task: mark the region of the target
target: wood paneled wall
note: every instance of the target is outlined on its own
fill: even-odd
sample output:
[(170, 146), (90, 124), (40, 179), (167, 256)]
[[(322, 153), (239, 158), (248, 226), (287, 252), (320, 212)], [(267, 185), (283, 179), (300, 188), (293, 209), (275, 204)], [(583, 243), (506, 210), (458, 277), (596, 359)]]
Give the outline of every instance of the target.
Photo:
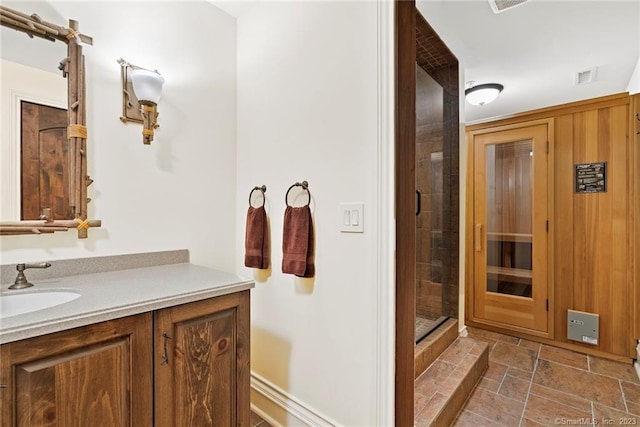
[(634, 247), (634, 252), (632, 257), (634, 276), (633, 281), (635, 293), (635, 321), (634, 319), (635, 330), (634, 337), (640, 340), (640, 94), (635, 94), (632, 99), (632, 109), (630, 129), (631, 148), (633, 153), (630, 170), (630, 179), (633, 183), (633, 198), (634, 200), (632, 216), (633, 222), (633, 235), (635, 239), (633, 243)]
[[(467, 130), (524, 122), (544, 118), (554, 118), (554, 140), (550, 150), (553, 157), (554, 178), (549, 187), (551, 228), (550, 232), (555, 258), (550, 260), (549, 267), (553, 268), (552, 301), (554, 326), (552, 343), (577, 350), (624, 359), (635, 356), (635, 339), (640, 338), (640, 279), (638, 255), (640, 243), (638, 217), (640, 213), (639, 179), (640, 149), (635, 131), (640, 129), (633, 114), (640, 109), (639, 94), (632, 98), (626, 93), (539, 110), (498, 121), (469, 126)], [(600, 340), (597, 347), (567, 340), (567, 309), (600, 314)], [(574, 164), (607, 161), (607, 192), (584, 194), (574, 192)]]

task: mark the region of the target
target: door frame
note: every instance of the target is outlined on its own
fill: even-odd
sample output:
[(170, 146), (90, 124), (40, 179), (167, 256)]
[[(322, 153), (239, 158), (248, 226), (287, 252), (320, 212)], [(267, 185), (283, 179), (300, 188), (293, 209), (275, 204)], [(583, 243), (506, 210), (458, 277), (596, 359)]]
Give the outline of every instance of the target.
[(475, 300), (474, 296), (475, 268), (466, 268), (465, 277), (465, 324), (472, 326), (486, 326), (523, 333), (529, 335), (550, 339), (554, 339), (554, 267), (553, 263), (554, 257), (554, 225), (553, 221), (554, 203), (554, 158), (553, 154), (554, 144), (554, 118), (548, 118), (503, 125), (491, 125), (485, 128), (479, 128), (478, 125), (473, 125), (473, 129), (465, 132), (466, 155), (467, 161), (466, 191), (465, 244), (465, 264), (473, 267), (475, 258), (474, 243), (474, 196), (475, 152), (473, 143), (475, 135), (497, 132), (539, 125), (543, 124), (547, 126), (547, 138), (549, 150), (547, 161), (547, 203), (549, 227), (547, 238), (547, 295), (549, 303), (549, 308), (547, 312), (547, 332), (541, 332), (526, 328), (515, 326), (508, 327), (504, 324), (474, 317), (474, 306)]
[(414, 426), (414, 374), (415, 284), (416, 242), (415, 231), (416, 227), (415, 204), (415, 168), (416, 110), (415, 106), (416, 92), (416, 26), (415, 1), (395, 0), (395, 7), (395, 154), (395, 215), (396, 221), (395, 292), (395, 426)]
[[(416, 169), (415, 159), (416, 153), (416, 65), (425, 55), (420, 56), (417, 47), (417, 33), (426, 34), (436, 34), (415, 6), (415, 0), (395, 0), (395, 23), (394, 27), (395, 43), (395, 185), (395, 308), (395, 426), (414, 426), (414, 378), (416, 271), (416, 202), (415, 197)], [(438, 36), (432, 47), (442, 54), (450, 67), (454, 67), (457, 74), (459, 66), (457, 60)], [(449, 74), (443, 74), (438, 77), (444, 79), (449, 88), (459, 96), (458, 76), (453, 77)], [(459, 102), (455, 102), (454, 115), (458, 123)], [(457, 133), (455, 144), (458, 145), (460, 137)], [(460, 158), (456, 155), (456, 162)], [(455, 230), (459, 229), (456, 223)]]

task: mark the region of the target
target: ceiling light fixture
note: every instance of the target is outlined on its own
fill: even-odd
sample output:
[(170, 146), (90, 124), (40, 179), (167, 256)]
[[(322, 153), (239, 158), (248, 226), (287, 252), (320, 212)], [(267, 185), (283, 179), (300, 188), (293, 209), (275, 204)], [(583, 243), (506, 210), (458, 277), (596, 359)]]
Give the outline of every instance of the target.
[(482, 106), (491, 102), (497, 98), (497, 97), (504, 88), (504, 86), (500, 84), (496, 83), (488, 83), (473, 86), (465, 90), (465, 97), (466, 101), (473, 105)]

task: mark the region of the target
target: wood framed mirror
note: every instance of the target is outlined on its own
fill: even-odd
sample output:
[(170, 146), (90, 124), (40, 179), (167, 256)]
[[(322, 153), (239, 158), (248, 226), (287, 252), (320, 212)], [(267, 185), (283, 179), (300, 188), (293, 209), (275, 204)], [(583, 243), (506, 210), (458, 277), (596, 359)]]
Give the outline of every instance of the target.
[[(70, 20), (68, 27), (59, 26), (45, 21), (36, 14), (29, 15), (0, 5), (0, 25), (25, 33), (31, 38), (37, 37), (53, 42), (61, 42), (67, 44), (67, 55), (60, 63), (59, 69), (67, 80), (67, 99), (66, 124), (52, 136), (51, 126), (44, 125), (45, 131), (30, 132), (36, 134), (35, 150), (57, 151), (59, 180), (63, 182), (59, 186), (61, 194), (48, 199), (64, 200), (64, 206), (46, 206), (47, 202), (30, 208), (32, 218), (34, 210), (39, 213), (37, 219), (21, 217), (14, 221), (0, 221), (0, 235), (33, 234), (45, 234), (72, 229), (77, 229), (78, 238), (86, 238), (90, 227), (101, 227), (101, 220), (88, 219), (87, 207), (90, 200), (87, 196), (87, 187), (93, 182), (87, 172), (87, 143), (85, 74), (84, 57), (81, 43), (92, 45), (92, 38), (80, 33), (78, 21)], [(21, 193), (30, 192), (39, 193), (34, 183), (38, 181), (42, 162), (39, 156), (35, 160), (34, 177), (25, 180), (24, 175), (18, 180), (23, 186)], [(56, 147), (53, 149), (46, 149), (46, 144)], [(21, 205), (25, 203), (26, 198), (21, 196)], [(24, 155), (25, 145), (21, 146)]]

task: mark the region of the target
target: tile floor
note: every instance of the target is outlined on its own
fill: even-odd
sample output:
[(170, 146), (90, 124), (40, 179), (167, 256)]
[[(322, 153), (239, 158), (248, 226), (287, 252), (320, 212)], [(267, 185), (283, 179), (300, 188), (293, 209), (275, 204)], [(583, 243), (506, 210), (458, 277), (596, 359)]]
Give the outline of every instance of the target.
[(455, 417), (477, 382), (484, 372), (488, 362), (488, 345), (484, 342), (467, 337), (459, 337), (415, 380), (414, 409), (414, 427), (449, 424)]
[[(470, 337), (488, 343), (490, 350), (488, 368), (453, 425), (459, 427), (503, 426), (508, 427), (573, 426), (640, 426), (640, 382), (632, 366), (545, 345), (518, 338), (468, 327)], [(251, 427), (272, 427), (269, 423), (252, 412), (250, 422)]]
[(544, 345), (526, 340), (469, 327), (469, 337), (487, 342), (490, 347), (489, 366), (453, 426), (459, 427), (502, 426), (511, 427), (528, 427), (561, 425), (616, 426), (640, 426), (640, 382), (633, 366)]
[(252, 411), (251, 413), (250, 422), (250, 426), (253, 427), (272, 427), (268, 422), (263, 419), (258, 415)]
[(416, 316), (415, 333), (415, 338), (417, 339), (431, 329), (436, 322), (435, 320), (428, 319), (428, 318)]

